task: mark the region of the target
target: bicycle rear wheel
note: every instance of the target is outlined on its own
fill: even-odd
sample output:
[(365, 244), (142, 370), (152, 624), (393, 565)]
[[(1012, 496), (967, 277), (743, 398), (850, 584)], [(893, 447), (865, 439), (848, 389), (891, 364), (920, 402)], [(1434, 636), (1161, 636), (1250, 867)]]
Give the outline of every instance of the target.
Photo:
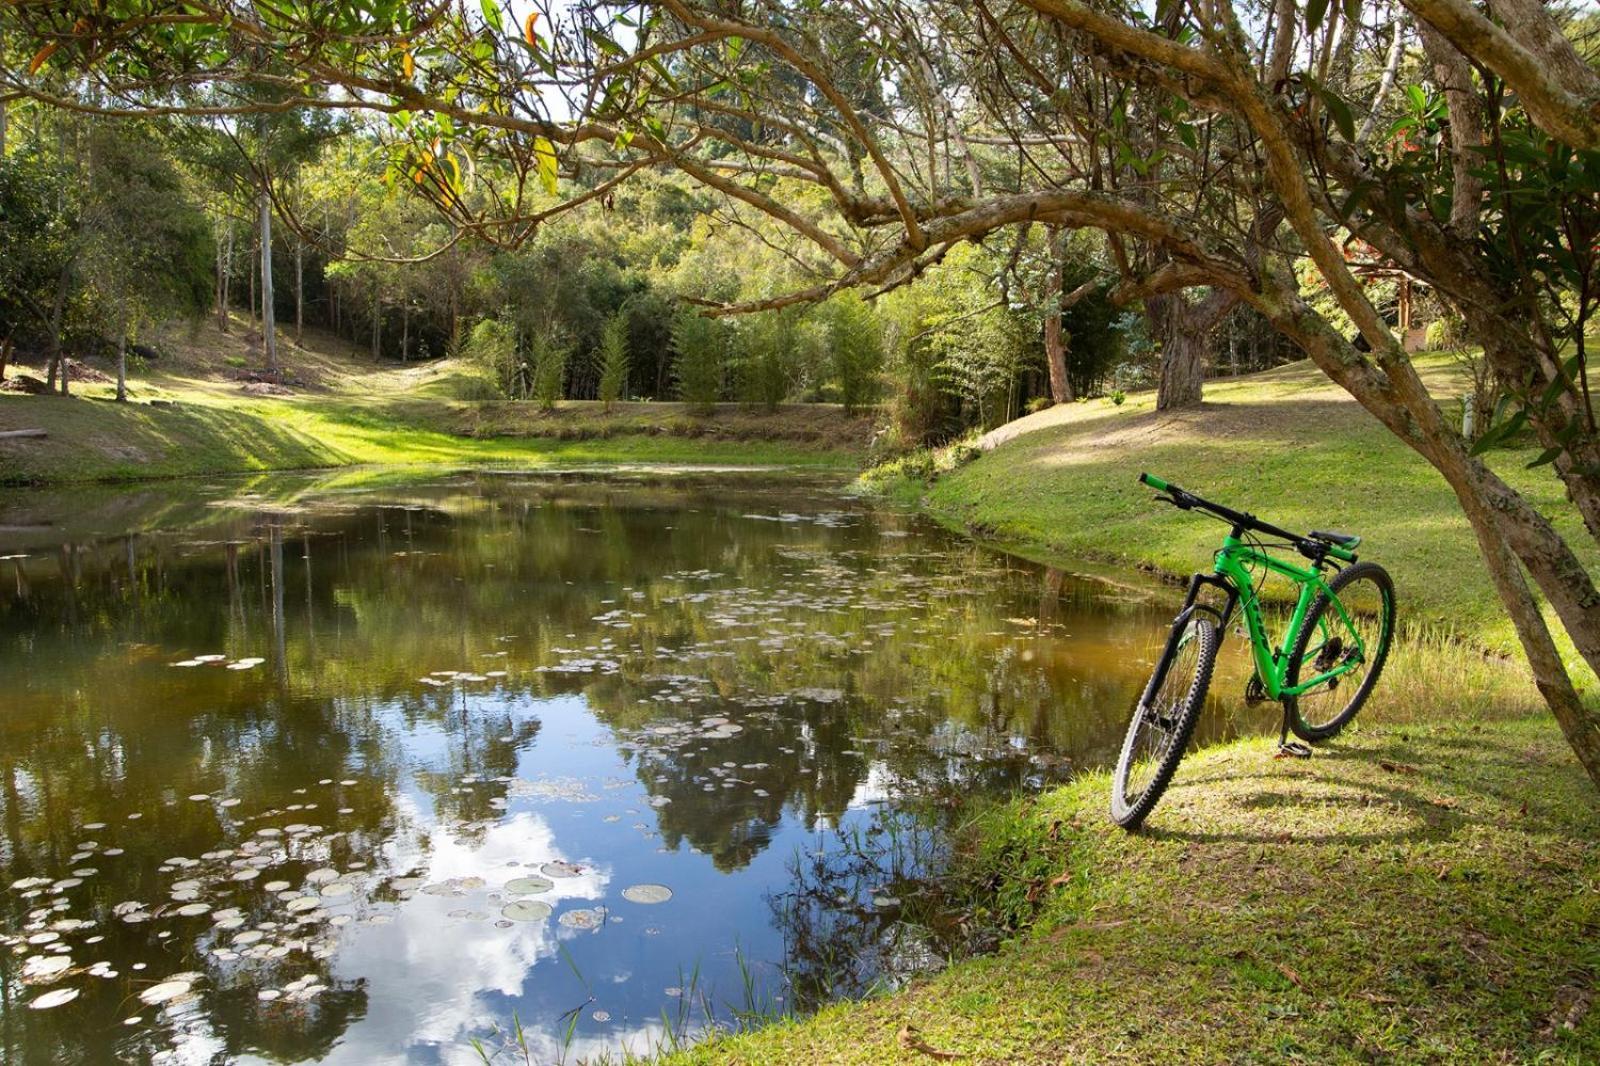
[(1216, 624), (1208, 617), (1195, 615), (1174, 630), (1150, 680), (1134, 710), (1114, 774), (1110, 807), (1113, 820), (1126, 829), (1136, 829), (1152, 810), (1167, 787), (1187, 747), (1205, 701), (1220, 640)]
[(1394, 630), (1395, 606), (1393, 581), (1381, 566), (1363, 561), (1341, 570), (1328, 584), (1344, 611), (1338, 610), (1325, 592), (1314, 601), (1290, 654), (1284, 680), (1286, 688), (1298, 684), (1302, 673), (1311, 678), (1345, 664), (1353, 664), (1347, 672), (1300, 695), (1282, 697), (1290, 727), (1298, 737), (1310, 743), (1332, 738), (1354, 719), (1376, 684), (1386, 662)]

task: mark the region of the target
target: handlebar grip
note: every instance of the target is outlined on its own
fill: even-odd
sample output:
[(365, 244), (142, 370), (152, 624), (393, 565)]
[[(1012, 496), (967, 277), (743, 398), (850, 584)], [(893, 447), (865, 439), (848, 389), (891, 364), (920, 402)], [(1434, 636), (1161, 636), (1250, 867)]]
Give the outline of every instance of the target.
[(1169, 488), (1169, 484), (1163, 480), (1148, 473), (1141, 473), (1138, 478), (1142, 483), (1159, 491), (1167, 491)]

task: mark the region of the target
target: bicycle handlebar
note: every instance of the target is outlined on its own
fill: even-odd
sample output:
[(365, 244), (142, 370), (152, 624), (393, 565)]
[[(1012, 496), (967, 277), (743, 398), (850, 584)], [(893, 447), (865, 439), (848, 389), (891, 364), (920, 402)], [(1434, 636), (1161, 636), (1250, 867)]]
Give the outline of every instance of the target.
[(1330, 553), (1342, 558), (1348, 554), (1321, 541), (1285, 530), (1265, 522), (1246, 512), (1242, 512), (1207, 500), (1178, 486), (1147, 473), (1140, 473), (1139, 480), (1144, 484), (1167, 494), (1173, 504), (1184, 510), (1197, 509), (1211, 513), (1240, 529), (1248, 529), (1290, 541), (1303, 554)]

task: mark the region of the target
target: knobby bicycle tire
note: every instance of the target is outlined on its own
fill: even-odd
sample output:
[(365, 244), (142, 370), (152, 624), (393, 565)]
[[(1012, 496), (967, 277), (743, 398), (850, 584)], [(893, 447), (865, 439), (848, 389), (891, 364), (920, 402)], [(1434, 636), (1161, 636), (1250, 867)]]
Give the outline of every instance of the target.
[[(1393, 637), (1395, 617), (1395, 601), (1393, 581), (1381, 566), (1370, 562), (1359, 562), (1343, 569), (1329, 583), (1329, 588), (1335, 595), (1357, 581), (1370, 580), (1382, 597), (1379, 638), (1371, 660), (1371, 668), (1356, 688), (1353, 696), (1339, 713), (1319, 724), (1308, 720), (1298, 696), (1284, 696), (1283, 700), (1290, 727), (1297, 736), (1310, 743), (1333, 738), (1353, 720), (1373, 690), (1384, 667)], [(1297, 685), (1308, 644), (1322, 616), (1331, 607), (1328, 595), (1323, 593), (1313, 602), (1291, 652), (1284, 679), (1285, 687)]]
[[(1202, 710), (1213, 671), (1220, 638), (1216, 624), (1209, 618), (1198, 614), (1187, 620), (1184, 634), (1169, 640), (1150, 680), (1162, 677), (1160, 691), (1151, 692), (1153, 684), (1148, 684), (1135, 707), (1114, 773), (1110, 814), (1115, 822), (1132, 831), (1140, 826), (1162, 796), (1186, 750)], [(1137, 767), (1152, 775), (1133, 795), (1129, 795), (1130, 777)], [(1159, 741), (1155, 751), (1146, 754), (1147, 737)], [(1194, 647), (1193, 667), (1187, 665), (1186, 648)], [(1153, 758), (1154, 766), (1144, 765), (1144, 760)]]

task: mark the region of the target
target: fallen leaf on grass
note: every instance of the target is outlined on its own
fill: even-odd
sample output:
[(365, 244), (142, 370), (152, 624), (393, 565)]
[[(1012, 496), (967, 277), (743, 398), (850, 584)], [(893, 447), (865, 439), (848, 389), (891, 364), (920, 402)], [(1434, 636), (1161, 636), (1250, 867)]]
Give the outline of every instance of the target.
[(1072, 874), (1065, 872), (1052, 879), (1050, 883), (1051, 887), (1059, 887), (1070, 883), (1072, 879)]
[(1379, 765), (1384, 770), (1392, 773), (1413, 774), (1420, 773), (1416, 767), (1403, 764), (1386, 761), (1380, 761)]
[(956, 1053), (937, 1050), (928, 1044), (920, 1035), (915, 1028), (908, 1024), (902, 1027), (898, 1035), (899, 1045), (904, 1049), (918, 1052), (933, 1058), (941, 1060), (952, 1060), (962, 1057)]
[(1276, 969), (1292, 984), (1297, 988), (1303, 989), (1304, 987), (1302, 980), (1296, 971), (1289, 967), (1283, 964), (1276, 964)]

